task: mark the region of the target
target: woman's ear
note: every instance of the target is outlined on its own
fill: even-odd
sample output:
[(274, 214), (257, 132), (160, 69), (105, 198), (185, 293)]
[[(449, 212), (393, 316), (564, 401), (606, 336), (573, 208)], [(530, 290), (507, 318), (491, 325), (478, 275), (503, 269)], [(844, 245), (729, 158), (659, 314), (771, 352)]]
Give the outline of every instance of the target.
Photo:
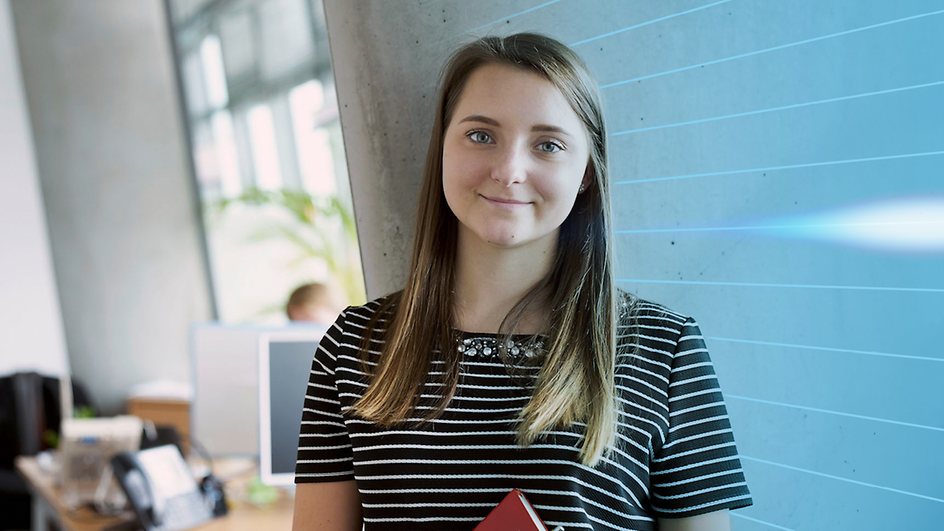
[(593, 180), (593, 176), (594, 172), (592, 165), (592, 163), (588, 163), (587, 168), (581, 182), (580, 186), (578, 190), (578, 194), (582, 193), (589, 188)]

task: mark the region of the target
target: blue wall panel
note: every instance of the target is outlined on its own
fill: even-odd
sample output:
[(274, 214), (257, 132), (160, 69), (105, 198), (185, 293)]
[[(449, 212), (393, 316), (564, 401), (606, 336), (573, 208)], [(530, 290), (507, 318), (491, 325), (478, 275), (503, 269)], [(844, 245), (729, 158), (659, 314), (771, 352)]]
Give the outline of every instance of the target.
[(757, 505), (735, 517), (736, 529), (939, 529), (944, 513), (944, 341), (944, 248), (899, 252), (883, 251), (782, 229), (784, 225), (815, 223), (825, 214), (847, 211), (859, 205), (927, 197), (944, 200), (944, 2), (794, 2), (732, 1), (700, 11), (579, 47), (598, 73), (609, 107), (619, 266), (623, 288), (696, 316), (708, 337)]
[[(732, 1), (576, 46), (598, 74), (609, 108), (615, 205), (620, 277), (623, 288), (695, 315), (708, 335), (757, 504), (734, 519), (737, 529), (937, 529), (944, 515), (944, 351), (944, 260), (941, 248), (909, 253), (886, 252), (759, 227), (811, 223), (822, 215), (868, 203), (944, 195), (944, 2), (798, 2)], [(625, 10), (629, 20), (638, 4), (658, 12), (661, 2), (602, 2), (599, 10)], [(679, 9), (698, 7), (693, 3), (677, 3)]]

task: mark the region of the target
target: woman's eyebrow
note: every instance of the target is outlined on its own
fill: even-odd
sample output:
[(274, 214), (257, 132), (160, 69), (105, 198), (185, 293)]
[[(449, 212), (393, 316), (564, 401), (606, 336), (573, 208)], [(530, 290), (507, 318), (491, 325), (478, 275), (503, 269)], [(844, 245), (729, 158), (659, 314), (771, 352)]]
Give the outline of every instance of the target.
[[(496, 127), (501, 127), (499, 122), (486, 116), (477, 114), (468, 116), (460, 120), (458, 123), (471, 122), (477, 122), (487, 124)], [(531, 132), (549, 132), (558, 133), (570, 136), (568, 132), (562, 128), (557, 126), (545, 124), (537, 124), (531, 127)]]
[(570, 136), (568, 132), (562, 128), (557, 126), (544, 124), (537, 124), (531, 127), (531, 132), (549, 132), (558, 133)]
[(491, 118), (481, 115), (471, 115), (462, 119), (457, 123), (472, 122), (479, 122), (483, 123), (497, 127), (501, 127), (500, 126), (499, 122)]

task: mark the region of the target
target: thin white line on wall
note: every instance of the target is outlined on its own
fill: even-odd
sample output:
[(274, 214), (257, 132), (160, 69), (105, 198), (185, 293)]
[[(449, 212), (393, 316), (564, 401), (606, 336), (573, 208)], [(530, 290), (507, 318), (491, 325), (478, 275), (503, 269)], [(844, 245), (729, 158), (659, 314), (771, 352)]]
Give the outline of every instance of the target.
[(944, 13), (944, 10), (937, 11), (890, 21), (836, 33), (777, 46), (715, 60), (675, 69), (602, 85), (599, 87), (602, 89), (613, 87), (637, 81), (644, 80), (724, 62), (805, 44), (850, 34), (908, 21)]
[(772, 405), (835, 415), (871, 421), (905, 426), (935, 431), (944, 432), (944, 428), (880, 418), (854, 414), (824, 409), (766, 400), (729, 394), (725, 393), (723, 397)]
[(695, 124), (738, 117), (753, 115), (828, 103), (880, 95), (893, 93), (922, 88), (944, 85), (944, 81), (935, 82), (872, 92), (852, 95), (783, 106), (714, 117), (656, 126), (622, 131), (610, 134), (616, 136), (640, 132)]
[(707, 339), (720, 341), (760, 345), (795, 348), (810, 350), (845, 353), (868, 355), (925, 361), (944, 362), (944, 358), (938, 358), (897, 354), (878, 352), (816, 346), (791, 344), (774, 342), (739, 339), (710, 336), (703, 336)]
[(931, 220), (929, 221), (915, 221), (843, 223), (803, 223), (772, 225), (740, 226), (708, 227), (680, 228), (652, 229), (635, 229), (615, 230), (614, 234), (638, 234), (661, 233), (702, 232), (724, 231), (761, 230), (796, 229), (850, 227), (878, 227), (918, 225), (922, 226), (944, 224), (944, 220), (939, 221)]
[(944, 503), (944, 499), (940, 499), (889, 487), (863, 482), (842, 477), (784, 464), (751, 457), (740, 454), (739, 458), (743, 460), (747, 460), (779, 467), (801, 472), (855, 484), (879, 489), (907, 495), (940, 503)]
[(745, 169), (673, 176), (634, 180), (618, 181), (611, 183), (615, 185), (630, 184), (673, 180), (748, 173), (792, 169), (834, 165), (878, 161), (899, 159), (928, 156), (944, 155), (944, 151), (934, 151), (930, 152), (926, 152), (884, 156), (853, 159), (819, 162), (789, 165)]
[(571, 47), (577, 46), (634, 29), (662, 21), (701, 10), (729, 2), (731, 0), (723, 0), (721, 1), (669, 15), (638, 24), (583, 40), (570, 44)]
[(762, 283), (732, 282), (694, 281), (672, 280), (629, 279), (616, 279), (615, 282), (628, 283), (682, 284), (687, 285), (735, 286), (740, 287), (763, 287), (786, 288), (823, 289), (836, 289), (878, 291), (909, 292), (938, 293), (944, 293), (944, 289), (934, 288), (910, 288), (896, 287), (862, 286), (824, 285), (794, 284)]

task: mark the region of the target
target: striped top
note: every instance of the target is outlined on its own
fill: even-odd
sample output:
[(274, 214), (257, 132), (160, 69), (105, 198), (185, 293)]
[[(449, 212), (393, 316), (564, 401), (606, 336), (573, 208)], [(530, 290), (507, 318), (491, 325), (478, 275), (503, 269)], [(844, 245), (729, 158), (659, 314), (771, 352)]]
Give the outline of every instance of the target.
[[(459, 332), (462, 366), (456, 394), (440, 417), (424, 424), (387, 429), (347, 413), (367, 388), (368, 378), (360, 369), (359, 346), (366, 327), (380, 301), (346, 309), (328, 331), (315, 354), (303, 411), (295, 483), (356, 480), (362, 502), (365, 530), (472, 530), (512, 488), (523, 490), (549, 528), (654, 530), (656, 517), (678, 518), (752, 504), (741, 468), (722, 395), (700, 331), (694, 321), (652, 303), (628, 304), (625, 298), (618, 332), (617, 388), (620, 406), (618, 446), (593, 468), (581, 464), (578, 457), (584, 424), (546, 433), (526, 449), (514, 444), (519, 412), (530, 398), (538, 368), (529, 369), (525, 357), (536, 355), (516, 342), (509, 354), (518, 356), (513, 377), (497, 353), (497, 335)], [(437, 384), (428, 383), (422, 399), (436, 398)], [(370, 351), (367, 363), (375, 366), (380, 349)], [(441, 374), (433, 364), (431, 378)]]

